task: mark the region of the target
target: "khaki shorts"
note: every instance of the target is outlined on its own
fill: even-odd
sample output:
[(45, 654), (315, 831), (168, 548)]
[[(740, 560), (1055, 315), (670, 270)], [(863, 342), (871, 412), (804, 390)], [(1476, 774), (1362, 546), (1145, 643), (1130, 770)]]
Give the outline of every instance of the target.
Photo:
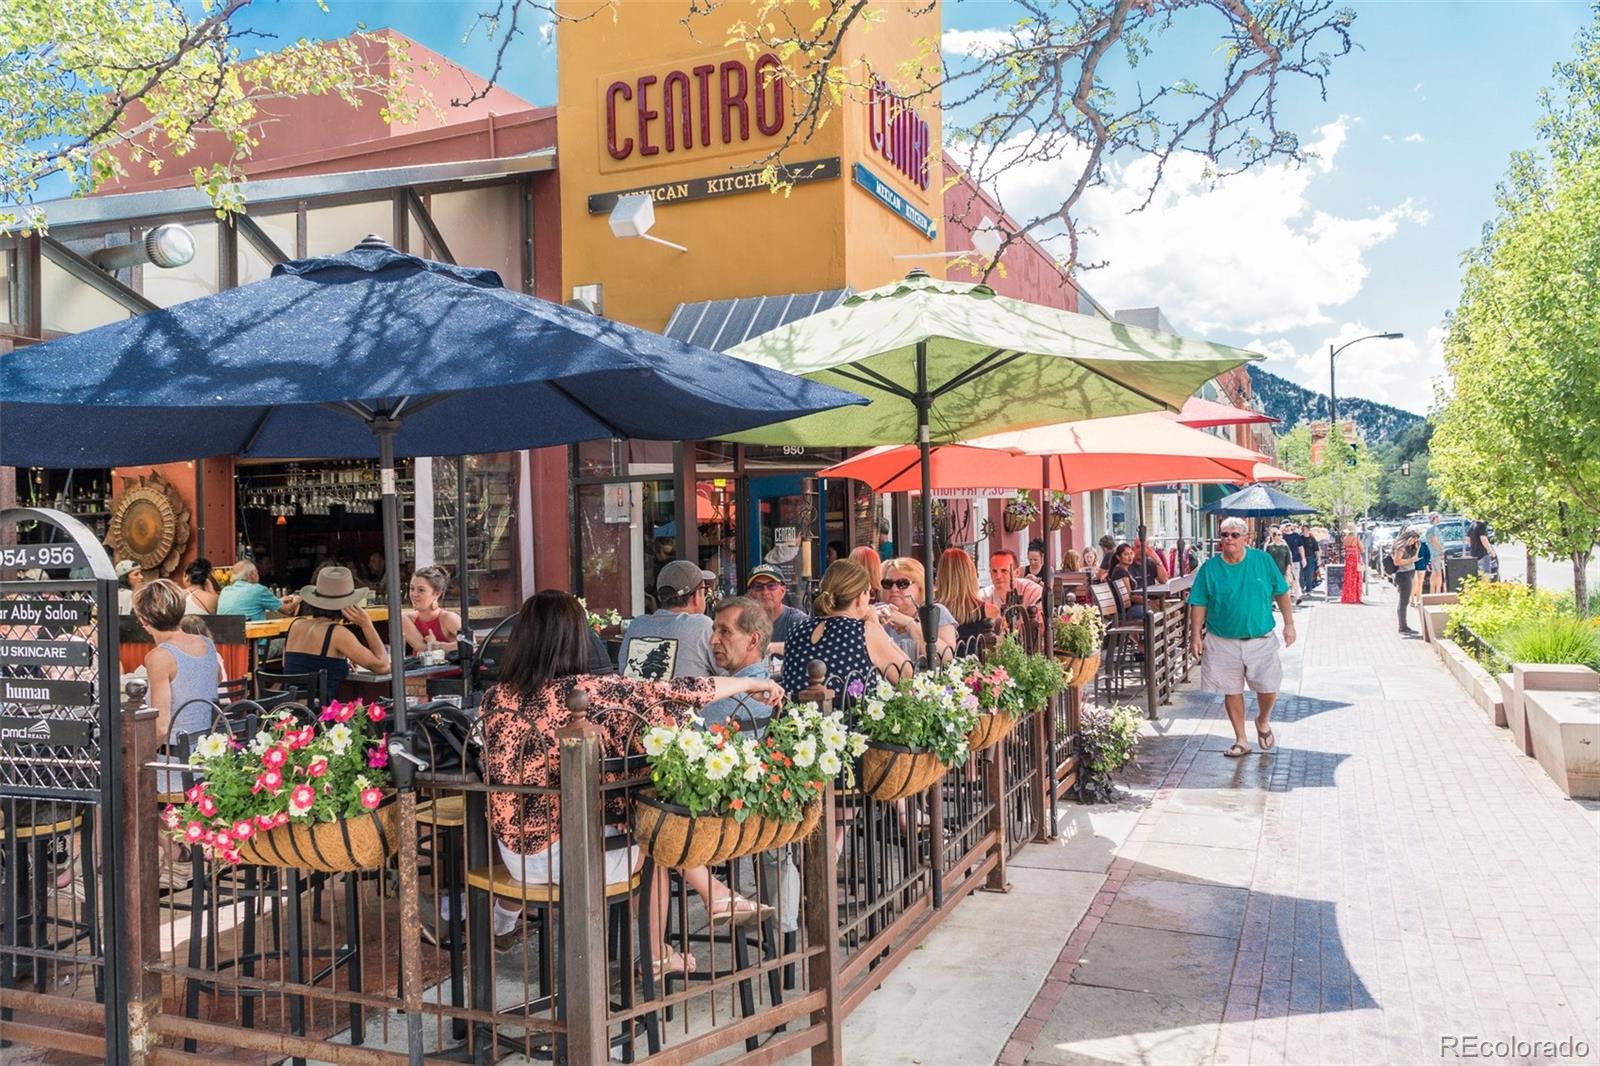
[(1255, 693), (1277, 693), (1281, 687), (1282, 668), (1277, 637), (1273, 634), (1246, 640), (1230, 639), (1207, 633), (1204, 638), (1201, 680), (1201, 690), (1224, 695), (1241, 695), (1247, 687)]

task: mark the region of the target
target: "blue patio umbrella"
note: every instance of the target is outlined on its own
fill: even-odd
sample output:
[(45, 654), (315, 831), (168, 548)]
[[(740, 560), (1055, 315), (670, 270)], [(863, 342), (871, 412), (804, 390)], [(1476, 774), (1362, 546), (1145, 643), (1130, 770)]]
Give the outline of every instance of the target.
[[(401, 600), (399, 525), (394, 468), (396, 456), (465, 455), (619, 437), (674, 440), (715, 437), (866, 400), (846, 392), (508, 290), (496, 272), (423, 260), (370, 237), (347, 253), (278, 264), (269, 279), (0, 356), (0, 464), (62, 467), (132, 465), (212, 456), (378, 458), (389, 600), (398, 610)], [(391, 671), (397, 733), (406, 730), (401, 627), (391, 625)], [(403, 812), (414, 804), (408, 769), (397, 763)], [(412, 1011), (407, 1028), (413, 1061), (420, 1061), (421, 1030)]]
[(1256, 483), (1202, 508), (1204, 512), (1225, 516), (1240, 517), (1269, 517), (1317, 513), (1317, 508), (1287, 495), (1264, 483)]

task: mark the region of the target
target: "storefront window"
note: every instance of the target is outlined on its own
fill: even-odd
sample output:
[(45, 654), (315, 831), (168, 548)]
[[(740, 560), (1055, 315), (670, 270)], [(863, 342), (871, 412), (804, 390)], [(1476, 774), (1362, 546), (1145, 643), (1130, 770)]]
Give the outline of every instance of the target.
[(673, 511), (671, 482), (667, 479), (577, 486), (576, 499), (578, 533), (579, 593), (594, 611), (617, 609), (626, 619), (645, 613), (654, 608), (655, 578), (661, 567), (676, 557), (677, 539)]
[(126, 307), (77, 279), (48, 259), (41, 259), (41, 296), (44, 330), (66, 333), (74, 333), (129, 318), (132, 314)]
[(1125, 491), (1117, 490), (1106, 492), (1106, 530), (1118, 543), (1130, 540), (1132, 536), (1128, 510), (1128, 495)]
[(392, 241), (394, 224), (392, 201), (388, 198), (378, 201), (341, 205), (336, 207), (314, 208), (307, 211), (307, 256), (331, 255), (348, 251), (370, 233)]
[(704, 569), (718, 575), (718, 588), (727, 596), (741, 591), (740, 577), (737, 566), (737, 528), (736, 483), (734, 479), (720, 477), (698, 482), (696, 487), (695, 516), (699, 541), (700, 563)]
[(577, 444), (579, 476), (584, 477), (623, 477), (643, 475), (670, 476), (673, 466), (672, 444), (668, 442), (612, 439), (600, 439)]
[[(458, 550), (458, 459), (438, 457), (430, 462), (432, 489), (432, 536), (429, 545), (433, 562), (450, 570), (454, 582), (466, 581), (473, 607), (492, 608), (502, 616), (518, 608), (520, 567), (517, 514), (519, 464), (517, 453), (497, 453), (466, 457), (466, 505), (465, 518), (467, 565), (461, 566)], [(447, 606), (459, 601), (459, 586), (446, 593)], [(419, 552), (424, 541), (418, 536)]]
[[(521, 211), (519, 186), (507, 184), (457, 192), (432, 194), (428, 199), (429, 212), (457, 263), (468, 266), (490, 268), (498, 272), (506, 288), (521, 291)], [(412, 250), (420, 253), (422, 242), (420, 235), (413, 232)]]
[[(258, 215), (252, 212), (250, 217), (275, 245), (290, 258), (296, 258), (296, 229), (297, 217), (294, 212)], [(271, 274), (272, 264), (256, 250), (250, 242), (242, 236), (237, 242), (238, 252), (238, 279), (240, 285), (266, 280)]]

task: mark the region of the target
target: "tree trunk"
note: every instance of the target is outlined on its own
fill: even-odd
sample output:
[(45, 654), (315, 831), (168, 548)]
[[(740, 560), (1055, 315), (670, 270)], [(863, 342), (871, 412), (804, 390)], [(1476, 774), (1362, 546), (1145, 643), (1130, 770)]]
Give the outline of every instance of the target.
[(1589, 552), (1576, 552), (1572, 554), (1574, 601), (1576, 613), (1579, 618), (1587, 618), (1589, 614), (1587, 579), (1587, 566), (1589, 559)]
[(1537, 580), (1536, 557), (1531, 548), (1526, 549), (1526, 584), (1530, 590), (1537, 590)]

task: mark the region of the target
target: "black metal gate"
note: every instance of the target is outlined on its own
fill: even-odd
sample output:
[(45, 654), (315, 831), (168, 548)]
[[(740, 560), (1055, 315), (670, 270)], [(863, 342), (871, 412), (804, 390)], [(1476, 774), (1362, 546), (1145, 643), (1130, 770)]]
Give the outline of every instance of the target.
[(120, 679), (117, 586), (111, 561), (92, 533), (75, 518), (53, 510), (21, 508), (0, 512), (0, 1015), (8, 1039), (98, 1054), (115, 1063), (128, 1061), (126, 956), (121, 901), (125, 899), (118, 684)]

